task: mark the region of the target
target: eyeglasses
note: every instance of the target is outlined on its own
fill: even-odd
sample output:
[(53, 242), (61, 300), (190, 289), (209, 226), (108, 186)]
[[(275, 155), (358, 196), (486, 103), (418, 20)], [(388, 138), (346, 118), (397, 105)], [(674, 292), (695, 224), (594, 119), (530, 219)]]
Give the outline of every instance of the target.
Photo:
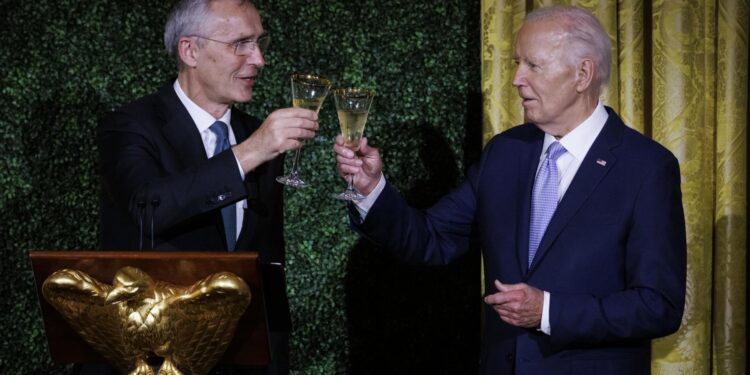
[(262, 51), (266, 50), (270, 42), (270, 35), (264, 33), (255, 40), (249, 39), (245, 39), (233, 42), (226, 42), (205, 37), (197, 35), (192, 35), (195, 37), (219, 43), (229, 46), (234, 48), (234, 54), (238, 56), (247, 56), (254, 52), (258, 47)]

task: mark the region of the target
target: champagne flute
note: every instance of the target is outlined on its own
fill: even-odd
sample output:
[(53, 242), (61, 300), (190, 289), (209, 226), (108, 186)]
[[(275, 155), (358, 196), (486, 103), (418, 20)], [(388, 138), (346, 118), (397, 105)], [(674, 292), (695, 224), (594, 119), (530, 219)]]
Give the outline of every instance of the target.
[[(292, 96), (293, 106), (307, 109), (318, 112), (331, 86), (331, 81), (322, 77), (310, 74), (302, 74), (296, 73), (291, 76)], [(298, 163), (301, 147), (296, 149), (291, 171), (286, 176), (279, 176), (275, 179), (280, 183), (293, 187), (305, 187), (309, 185), (299, 176)]]
[[(344, 146), (356, 152), (359, 150), (359, 144), (366, 124), (370, 106), (375, 95), (375, 91), (359, 88), (334, 89), (333, 94), (341, 131), (345, 142)], [(336, 199), (348, 201), (358, 201), (366, 198), (354, 189), (353, 183), (354, 175), (349, 174), (348, 185), (345, 191), (339, 194), (334, 196)]]

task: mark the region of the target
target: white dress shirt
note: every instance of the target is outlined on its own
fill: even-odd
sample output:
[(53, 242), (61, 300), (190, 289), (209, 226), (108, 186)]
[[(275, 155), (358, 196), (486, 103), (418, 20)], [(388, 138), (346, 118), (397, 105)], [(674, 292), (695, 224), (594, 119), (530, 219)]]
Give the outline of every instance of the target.
[[(545, 134), (539, 166), (537, 170), (537, 174), (548, 147), (555, 141), (559, 141), (567, 151), (556, 159), (558, 170), (558, 175), (560, 179), (558, 187), (558, 204), (567, 190), (585, 157), (595, 140), (603, 128), (608, 118), (608, 114), (600, 101), (591, 115), (583, 122), (559, 140), (548, 134)], [(542, 320), (540, 326), (541, 331), (548, 335), (552, 334), (549, 318), (550, 292), (544, 291), (544, 299)]]
[[(559, 173), (558, 202), (561, 200), (571, 183), (581, 164), (593, 143), (603, 128), (608, 118), (608, 113), (600, 101), (590, 116), (562, 138), (558, 140), (549, 134), (545, 134), (539, 165), (537, 170), (537, 174), (548, 147), (555, 141), (559, 141), (567, 151), (556, 160)], [(382, 173), (378, 185), (366, 198), (358, 202), (354, 201), (355, 207), (363, 220), (384, 188), (385, 180)], [(540, 330), (548, 335), (552, 334), (549, 318), (550, 292), (544, 291), (543, 313)]]
[[(208, 128), (216, 121), (221, 121), (227, 124), (230, 145), (236, 145), (236, 139), (231, 124), (231, 109), (227, 109), (223, 116), (217, 119), (193, 102), (185, 93), (181, 88), (178, 80), (175, 80), (173, 87), (178, 97), (187, 110), (201, 136), (205, 151), (208, 158), (212, 157), (216, 148), (217, 138), (216, 134)], [(236, 236), (238, 237), (242, 227), (244, 215), (244, 210), (247, 206), (247, 200), (242, 200), (235, 203), (236, 219)], [(239, 162), (235, 157), (239, 170), (240, 177), (244, 179), (244, 175)]]

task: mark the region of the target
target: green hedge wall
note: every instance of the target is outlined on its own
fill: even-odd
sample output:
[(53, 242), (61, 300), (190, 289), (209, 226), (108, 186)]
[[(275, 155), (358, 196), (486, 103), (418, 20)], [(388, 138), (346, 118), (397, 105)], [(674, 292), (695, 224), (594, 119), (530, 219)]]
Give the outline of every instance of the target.
[[(23, 1), (1, 0), (0, 35), (0, 238), (2, 278), (0, 368), (2, 374), (65, 373), (70, 368), (49, 362), (27, 255), (30, 249), (95, 249), (98, 242), (98, 193), (95, 128), (105, 112), (156, 89), (176, 76), (174, 65), (163, 52), (161, 40), (164, 21), (172, 2), (149, 0), (49, 0)], [(273, 41), (252, 102), (242, 107), (258, 117), (290, 104), (288, 76), (292, 71), (310, 71), (332, 78), (336, 84), (367, 85), (379, 92), (365, 132), (373, 144), (382, 148), (387, 177), (417, 207), (427, 207), (461, 180), (467, 165), (476, 159), (481, 148), (481, 101), (479, 85), (479, 0), (428, 1), (392, 0), (331, 1), (261, 0), (256, 2)], [(313, 188), (286, 191), (287, 278), (293, 322), (291, 367), (295, 374), (472, 373), (477, 369), (480, 324), (479, 257), (476, 251), (445, 268), (401, 264), (384, 250), (356, 237), (348, 228), (345, 206), (329, 196), (345, 185), (336, 175), (331, 144), (339, 129), (331, 100), (322, 108), (319, 135), (302, 149), (301, 170)]]

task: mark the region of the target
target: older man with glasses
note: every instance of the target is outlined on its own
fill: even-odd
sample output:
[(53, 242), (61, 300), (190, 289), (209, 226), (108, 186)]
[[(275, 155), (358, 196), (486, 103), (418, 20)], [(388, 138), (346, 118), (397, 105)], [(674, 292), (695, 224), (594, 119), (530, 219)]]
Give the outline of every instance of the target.
[(484, 335), (479, 361), (481, 374), (597, 374), (620, 375), (649, 374), (651, 339), (674, 333), (681, 324), (686, 292), (686, 239), (678, 159), (667, 149), (626, 126), (614, 110), (598, 99), (610, 76), (611, 47), (607, 33), (592, 14), (580, 8), (559, 6), (538, 8), (527, 15), (516, 37), (514, 60), (517, 66), (512, 84), (518, 90), (526, 122), (495, 136), (488, 142), (479, 161), (469, 169), (465, 181), (424, 212), (412, 209), (383, 174), (383, 163), (378, 151), (363, 138), (358, 153), (345, 148), (340, 135), (334, 148), (341, 175), (354, 174), (356, 188), (367, 198), (350, 206), (350, 222), (359, 233), (408, 261), (435, 264), (449, 263), (471, 249), (470, 243), (480, 243), (484, 257), (485, 295)]

